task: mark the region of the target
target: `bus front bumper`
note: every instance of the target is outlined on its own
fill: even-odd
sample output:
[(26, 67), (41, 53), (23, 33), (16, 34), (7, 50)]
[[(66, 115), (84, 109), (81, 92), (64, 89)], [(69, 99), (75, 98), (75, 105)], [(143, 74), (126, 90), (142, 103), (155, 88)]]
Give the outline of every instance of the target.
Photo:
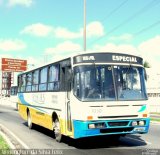
[[(149, 128), (150, 119), (148, 118), (143, 119), (121, 120), (116, 120), (92, 121), (85, 121), (73, 120), (74, 133), (74, 137), (75, 139), (85, 137), (95, 136), (104, 135), (115, 135), (135, 134), (143, 134), (148, 132)], [(144, 122), (144, 125), (140, 123)], [(136, 124), (137, 121), (137, 126)]]

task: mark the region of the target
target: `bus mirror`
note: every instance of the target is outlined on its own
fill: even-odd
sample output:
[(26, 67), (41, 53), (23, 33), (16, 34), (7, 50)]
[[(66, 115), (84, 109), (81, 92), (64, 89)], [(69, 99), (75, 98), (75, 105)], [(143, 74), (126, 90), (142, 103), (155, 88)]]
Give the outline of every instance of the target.
[(145, 68), (144, 70), (144, 77), (147, 82), (147, 73)]

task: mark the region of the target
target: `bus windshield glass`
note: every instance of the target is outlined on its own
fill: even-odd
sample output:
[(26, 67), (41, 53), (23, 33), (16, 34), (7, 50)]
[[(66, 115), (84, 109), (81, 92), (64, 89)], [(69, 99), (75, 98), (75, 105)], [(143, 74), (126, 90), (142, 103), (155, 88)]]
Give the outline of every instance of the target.
[(83, 66), (76, 66), (74, 69), (74, 95), (79, 99), (82, 101), (110, 101), (123, 100), (121, 101), (128, 100), (132, 101), (137, 100), (146, 100), (147, 98), (145, 85), (144, 74), (144, 70), (142, 67), (128, 66), (124, 66), (118, 65), (114, 66), (108, 65), (85, 65)]

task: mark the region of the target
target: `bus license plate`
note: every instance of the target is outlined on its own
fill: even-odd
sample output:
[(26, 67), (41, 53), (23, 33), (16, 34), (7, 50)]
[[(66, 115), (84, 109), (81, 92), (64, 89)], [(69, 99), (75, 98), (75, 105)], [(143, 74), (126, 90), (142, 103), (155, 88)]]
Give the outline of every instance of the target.
[(134, 128), (134, 131), (136, 131), (140, 132), (145, 131), (145, 127), (137, 127), (139, 128)]

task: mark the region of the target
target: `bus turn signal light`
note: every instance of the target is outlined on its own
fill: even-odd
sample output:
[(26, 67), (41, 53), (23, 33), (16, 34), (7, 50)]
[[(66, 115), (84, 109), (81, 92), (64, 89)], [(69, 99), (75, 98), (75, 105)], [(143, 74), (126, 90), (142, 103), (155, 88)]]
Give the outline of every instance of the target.
[(147, 117), (147, 114), (143, 114), (143, 117)]
[(87, 120), (93, 120), (93, 116), (87, 116)]

